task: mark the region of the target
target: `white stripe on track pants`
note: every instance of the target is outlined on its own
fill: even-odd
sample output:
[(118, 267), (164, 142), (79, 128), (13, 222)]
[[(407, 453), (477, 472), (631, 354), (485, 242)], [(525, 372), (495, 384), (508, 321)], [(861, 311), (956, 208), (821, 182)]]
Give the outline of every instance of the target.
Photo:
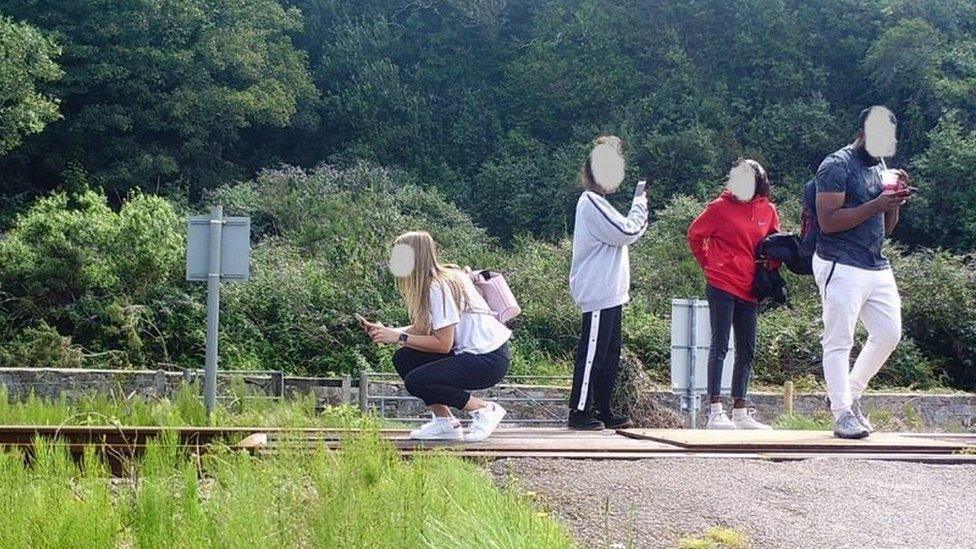
[[(813, 271), (820, 292), (823, 309), (823, 368), (832, 410), (835, 416), (850, 408), (853, 399), (860, 397), (870, 381), (895, 349), (901, 338), (902, 325), (901, 314), (901, 301), (892, 269), (876, 271), (862, 269), (825, 260), (816, 255), (813, 259)], [(850, 359), (856, 324), (860, 319), (869, 335), (851, 370)]]

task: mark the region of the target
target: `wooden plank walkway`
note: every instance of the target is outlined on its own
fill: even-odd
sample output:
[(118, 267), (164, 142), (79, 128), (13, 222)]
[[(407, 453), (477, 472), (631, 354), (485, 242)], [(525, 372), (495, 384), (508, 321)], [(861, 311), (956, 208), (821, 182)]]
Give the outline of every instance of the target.
[[(760, 459), (782, 461), (823, 458), (836, 459), (876, 459), (938, 463), (976, 463), (976, 435), (955, 435), (955, 439), (945, 440), (892, 433), (877, 433), (865, 440), (851, 441), (836, 439), (828, 432), (805, 431), (729, 432), (674, 430), (637, 430), (584, 432), (555, 428), (501, 428), (485, 441), (474, 443), (452, 442), (427, 442), (411, 440), (407, 430), (384, 430), (381, 435), (393, 444), (403, 456), (412, 456), (441, 452), (468, 458), (491, 459), (519, 457), (577, 459), (625, 459), (678, 458), (683, 457)], [(312, 437), (281, 432), (253, 435), (239, 444), (259, 454), (267, 455), (300, 451), (310, 451), (316, 448), (341, 449), (342, 440), (348, 433), (324, 432)]]
[(874, 433), (864, 439), (854, 440), (837, 438), (829, 431), (798, 431), (784, 430), (762, 431), (730, 431), (646, 429), (627, 429), (619, 433), (627, 437), (677, 445), (683, 448), (701, 451), (728, 450), (741, 451), (800, 451), (865, 452), (953, 453), (965, 449), (976, 441), (967, 441), (966, 437), (938, 438), (922, 435), (908, 436), (898, 433)]

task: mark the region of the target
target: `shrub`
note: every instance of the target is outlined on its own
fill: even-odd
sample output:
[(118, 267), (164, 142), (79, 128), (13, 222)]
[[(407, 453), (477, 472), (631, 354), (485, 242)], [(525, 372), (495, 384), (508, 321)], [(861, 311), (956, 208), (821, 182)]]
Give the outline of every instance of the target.
[(60, 192), (39, 200), (22, 216), (0, 242), (0, 314), (9, 319), (1, 336), (0, 363), (7, 366), (42, 365), (79, 366), (89, 359), (102, 365), (119, 367), (153, 362), (169, 355), (155, 307), (163, 307), (180, 275), (185, 237), (175, 210), (165, 199), (133, 192), (118, 213), (109, 208), (105, 195), (91, 190), (70, 196)]
[(950, 386), (971, 390), (976, 388), (976, 257), (952, 255), (948, 252), (920, 250), (913, 254), (890, 254), (903, 298), (904, 333), (914, 340), (920, 353), (938, 360)]
[(320, 375), (354, 372), (364, 368), (390, 369), (390, 349), (374, 346), (356, 325), (353, 312), (387, 323), (406, 324), (407, 315), (387, 267), (390, 244), (399, 233), (412, 229), (427, 229), (438, 242), (442, 259), (463, 265), (498, 266), (492, 240), (455, 207), (444, 200), (436, 191), (422, 191), (404, 174), (357, 163), (343, 170), (326, 166), (310, 172), (293, 168), (265, 171), (253, 181), (225, 187), (214, 192), (210, 200), (224, 204), (226, 214), (252, 215), (255, 235), (261, 239), (252, 252), (252, 279), (248, 284), (227, 285), (224, 294), (222, 359), (229, 368), (269, 368)]
[[(360, 163), (341, 168), (326, 166), (309, 171), (292, 168), (265, 171), (253, 180), (219, 188), (208, 199), (223, 204), (228, 215), (251, 215), (253, 231), (252, 280), (245, 284), (225, 284), (222, 293), (221, 367), (225, 369), (273, 369), (318, 375), (353, 373), (363, 369), (390, 370), (392, 349), (371, 344), (351, 317), (356, 312), (392, 324), (406, 324), (407, 315), (386, 264), (390, 244), (397, 234), (408, 229), (428, 229), (441, 246), (442, 259), (455, 263), (504, 271), (524, 311), (514, 323), (512, 374), (568, 374), (579, 337), (580, 315), (567, 286), (573, 245), (568, 237), (550, 242), (519, 235), (504, 249), (436, 191), (423, 190), (406, 174)], [(160, 362), (199, 367), (203, 356), (205, 304), (203, 285), (183, 282), (184, 225), (173, 206), (162, 198), (133, 193), (116, 213), (100, 193), (88, 191), (75, 195), (56, 194), (35, 202), (0, 242), (0, 365), (154, 367)], [(879, 385), (929, 387), (945, 383), (962, 389), (976, 386), (976, 284), (973, 258), (921, 250), (910, 254), (891, 246), (889, 251), (904, 298), (905, 339), (877, 379)], [(625, 349), (657, 381), (666, 381), (669, 372), (671, 298), (703, 296), (706, 283), (685, 244), (686, 228), (705, 205), (700, 199), (678, 196), (656, 213), (645, 236), (632, 247), (632, 301), (625, 310), (622, 335)], [(822, 377), (820, 302), (813, 278), (786, 274), (792, 299), (789, 308), (764, 305), (759, 323), (755, 378), (765, 384)], [(780, 210), (795, 213), (796, 207), (788, 199)], [(859, 331), (855, 354), (865, 336)]]

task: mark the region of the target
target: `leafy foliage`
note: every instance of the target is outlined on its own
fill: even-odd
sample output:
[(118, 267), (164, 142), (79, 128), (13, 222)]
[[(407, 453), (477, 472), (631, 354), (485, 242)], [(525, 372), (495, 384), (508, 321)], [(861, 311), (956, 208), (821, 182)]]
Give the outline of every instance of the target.
[[(565, 372), (578, 334), (579, 316), (565, 285), (579, 169), (594, 136), (611, 131), (626, 139), (630, 181), (646, 176), (653, 215), (649, 233), (632, 249), (633, 292), (622, 335), (631, 354), (659, 378), (666, 374), (670, 297), (702, 295), (704, 282), (684, 243), (685, 228), (718, 189), (732, 159), (752, 156), (768, 167), (786, 230), (796, 230), (799, 190), (825, 155), (851, 141), (857, 113), (869, 104), (887, 104), (899, 117), (899, 153), (891, 164), (908, 167), (920, 192), (904, 211), (892, 255), (904, 295), (906, 338), (879, 381), (896, 385), (974, 387), (973, 249), (976, 244), (976, 7), (966, 0), (780, 0), (695, 0), (681, 3), (595, 0), (187, 0), (116, 3), (85, 0), (0, 0), (0, 11), (32, 26), (0, 20), (2, 134), (0, 162), (0, 350), (0, 365), (197, 365), (203, 349), (203, 289), (182, 281), (183, 214), (211, 200), (254, 220), (253, 281), (224, 290), (222, 361), (227, 368), (272, 368), (320, 374), (388, 366), (389, 350), (367, 344), (350, 317), (352, 311), (400, 323), (406, 318), (385, 265), (388, 242), (402, 230), (428, 228), (452, 262), (505, 270), (525, 310), (516, 327), (514, 373)], [(793, 308), (766, 311), (760, 325), (759, 379), (774, 383), (819, 373), (819, 300), (809, 278), (789, 277)]]
[(40, 132), (49, 123), (58, 118), (58, 101), (39, 91), (38, 84), (55, 81), (63, 75), (54, 60), (61, 52), (58, 46), (34, 27), (21, 23), (16, 23), (7, 17), (0, 16), (0, 107), (0, 154), (4, 154), (20, 144), (23, 136)]
[[(217, 189), (209, 199), (224, 204), (226, 213), (250, 215), (253, 222), (252, 280), (246, 284), (225, 284), (222, 293), (222, 367), (230, 369), (273, 369), (321, 375), (390, 368), (391, 349), (371, 344), (351, 317), (354, 312), (392, 324), (406, 324), (407, 316), (386, 264), (389, 244), (403, 229), (430, 229), (448, 262), (504, 270), (525, 311), (514, 325), (513, 374), (565, 373), (570, 366), (581, 319), (565, 283), (571, 255), (571, 241), (546, 242), (523, 236), (504, 249), (438, 193), (421, 189), (408, 174), (359, 163), (346, 168), (324, 167), (309, 172), (295, 168), (265, 171), (254, 180)], [(197, 367), (203, 354), (204, 298), (202, 286), (182, 281), (183, 226), (174, 207), (161, 198), (133, 193), (117, 214), (106, 205), (106, 196), (90, 191), (76, 195), (56, 194), (36, 202), (0, 243), (0, 289), (5, 293), (0, 312), (0, 364), (67, 367), (96, 365), (156, 367), (159, 362)], [(946, 383), (958, 387), (972, 387), (972, 349), (976, 347), (976, 299), (972, 259), (941, 252), (909, 254), (890, 248), (904, 296), (906, 337), (879, 379), (884, 385), (926, 387)], [(633, 289), (623, 328), (624, 347), (659, 381), (668, 378), (670, 297), (702, 295), (704, 282), (686, 247), (683, 232), (704, 203), (680, 196), (658, 212), (645, 237), (632, 248)], [(791, 308), (766, 310), (760, 320), (756, 379), (773, 384), (820, 374), (819, 301), (811, 277), (790, 277)]]
[(185, 237), (174, 207), (162, 198), (134, 192), (118, 213), (109, 208), (104, 194), (88, 191), (73, 196), (59, 192), (36, 202), (28, 212), (18, 218), (15, 226), (0, 242), (0, 308), (5, 319), (4, 345), (0, 349), (0, 364), (14, 366), (26, 363), (54, 366), (78, 366), (89, 351), (113, 365), (144, 364), (154, 355), (166, 362), (172, 349), (167, 347), (166, 338), (178, 334), (162, 330), (167, 312), (187, 299), (174, 286), (181, 272)]
[[(652, 207), (661, 209), (675, 194), (709, 197), (736, 156), (757, 157), (793, 199), (824, 156), (852, 139), (857, 111), (871, 104), (887, 104), (900, 119), (898, 165), (911, 167), (933, 185), (962, 180), (971, 166), (969, 135), (976, 125), (976, 28), (976, 8), (967, 1), (837, 0), (700, 0), (678, 3), (595, 0), (362, 0), (145, 1), (120, 5), (82, 0), (0, 0), (0, 9), (53, 35), (64, 48), (65, 79), (48, 87), (64, 101), (64, 119), (3, 160), (0, 181), (8, 194), (71, 187), (87, 182), (121, 191), (137, 186), (175, 195), (215, 188), (281, 162), (308, 167), (326, 161), (339, 165), (361, 160), (410, 172), (420, 186), (437, 188), (506, 245), (522, 234), (558, 239), (572, 223), (572, 189), (588, 143), (601, 131), (625, 137), (634, 178), (648, 177)], [(966, 224), (948, 235), (932, 221), (922, 221), (897, 233), (907, 243), (970, 251)], [(971, 200), (958, 207), (971, 218)]]
[(36, 25), (54, 35), (65, 51), (60, 61), (66, 76), (51, 87), (63, 103), (64, 122), (53, 125), (6, 168), (7, 193), (30, 189), (47, 189), (73, 183), (71, 172), (81, 167), (89, 181), (123, 193), (134, 186), (149, 188), (188, 183), (192, 190), (244, 175), (276, 158), (241, 146), (246, 136), (299, 124), (312, 124), (315, 116), (307, 112), (317, 93), (307, 72), (304, 55), (293, 47), (288, 34), (301, 29), (301, 14), (272, 0), (192, 0), (109, 3), (86, 0), (8, 0), (0, 2), (0, 11)]

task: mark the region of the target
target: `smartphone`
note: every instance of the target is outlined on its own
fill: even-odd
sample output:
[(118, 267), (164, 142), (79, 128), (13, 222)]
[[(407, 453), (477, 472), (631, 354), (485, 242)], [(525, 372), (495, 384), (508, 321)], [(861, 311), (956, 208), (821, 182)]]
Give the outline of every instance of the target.
[(642, 180), (638, 182), (635, 191), (634, 198), (637, 198), (645, 194), (646, 188), (646, 180)]

